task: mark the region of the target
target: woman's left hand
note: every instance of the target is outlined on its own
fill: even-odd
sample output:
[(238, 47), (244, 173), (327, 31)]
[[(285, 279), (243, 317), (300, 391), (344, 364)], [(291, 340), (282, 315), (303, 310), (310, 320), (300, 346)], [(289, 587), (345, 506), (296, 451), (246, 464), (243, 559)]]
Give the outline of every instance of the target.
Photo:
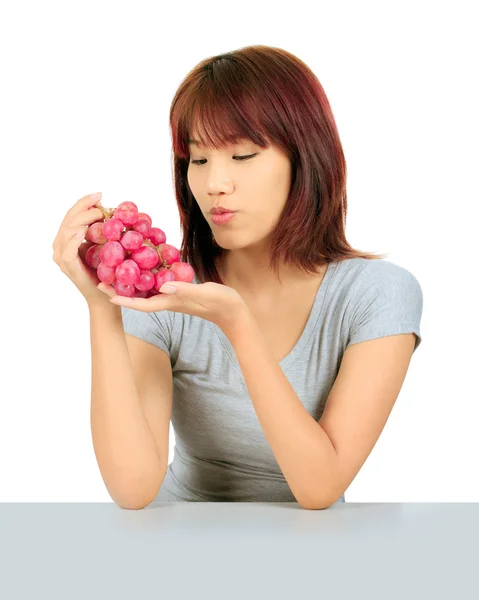
[[(212, 322), (222, 329), (225, 333), (235, 327), (248, 310), (246, 304), (237, 291), (230, 287), (213, 282), (208, 282), (201, 284), (172, 281), (164, 284), (160, 289), (160, 294), (147, 298), (131, 298), (120, 296), (114, 296), (109, 300), (118, 305), (145, 312), (152, 312), (167, 310), (197, 316)], [(167, 286), (173, 286), (177, 289), (174, 294), (167, 293)]]

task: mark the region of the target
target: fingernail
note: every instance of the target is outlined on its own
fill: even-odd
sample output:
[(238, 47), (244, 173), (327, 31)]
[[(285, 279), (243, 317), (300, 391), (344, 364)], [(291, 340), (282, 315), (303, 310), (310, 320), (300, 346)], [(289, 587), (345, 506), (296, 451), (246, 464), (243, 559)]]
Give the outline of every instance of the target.
[(175, 294), (177, 290), (177, 288), (173, 286), (167, 285), (160, 288), (162, 289), (158, 290), (162, 293), (171, 294)]
[(95, 200), (99, 200), (101, 198), (102, 194), (102, 192), (98, 192), (100, 193), (91, 194), (90, 197)]

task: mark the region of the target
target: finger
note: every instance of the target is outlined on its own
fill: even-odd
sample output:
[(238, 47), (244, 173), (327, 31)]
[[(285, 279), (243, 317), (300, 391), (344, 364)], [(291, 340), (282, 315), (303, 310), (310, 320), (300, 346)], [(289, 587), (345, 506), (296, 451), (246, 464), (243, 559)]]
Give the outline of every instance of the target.
[[(85, 225), (99, 220), (105, 217), (103, 213), (98, 207), (98, 214), (95, 210), (95, 216), (99, 214), (99, 216), (92, 221), (86, 220), (83, 216), (75, 221), (74, 217), (79, 214), (83, 213), (93, 206), (97, 205), (101, 206), (101, 192), (99, 200), (94, 198), (95, 194), (91, 194), (82, 198), (77, 202), (68, 210), (61, 223), (58, 231), (51, 248), (55, 250), (62, 232), (66, 225), (71, 226)], [(93, 217), (93, 212), (88, 218)]]
[[(63, 248), (67, 245), (65, 244), (80, 231), (84, 231), (85, 235), (87, 231), (88, 225), (79, 223), (76, 226), (64, 225), (61, 227), (56, 237), (52, 246), (54, 250), (54, 256), (57, 255), (61, 256)], [(93, 242), (87, 242), (92, 246)], [(88, 248), (85, 248), (85, 253)]]
[(111, 285), (100, 282), (97, 287), (101, 291), (107, 295), (111, 298), (115, 297), (116, 293), (114, 289)]
[(77, 227), (83, 225), (91, 225), (91, 224), (99, 221), (103, 221), (104, 215), (100, 209), (95, 207), (93, 207), (76, 215), (73, 219), (71, 223), (68, 223), (68, 226), (73, 227)]
[(166, 294), (161, 293), (150, 298), (133, 298), (115, 295), (109, 301), (113, 303), (124, 307), (146, 312), (153, 312), (163, 310), (169, 310), (171, 306), (171, 302)]
[(64, 218), (63, 222), (66, 223), (67, 222), (79, 213), (83, 212), (91, 207), (101, 203), (102, 194), (100, 191), (100, 197), (96, 199), (95, 194), (91, 194), (83, 197), (79, 200), (69, 209)]
[(73, 236), (69, 239), (66, 245), (61, 258), (61, 262), (68, 266), (75, 261), (78, 255), (78, 249), (84, 238), (86, 231), (86, 227), (82, 227), (77, 229)]

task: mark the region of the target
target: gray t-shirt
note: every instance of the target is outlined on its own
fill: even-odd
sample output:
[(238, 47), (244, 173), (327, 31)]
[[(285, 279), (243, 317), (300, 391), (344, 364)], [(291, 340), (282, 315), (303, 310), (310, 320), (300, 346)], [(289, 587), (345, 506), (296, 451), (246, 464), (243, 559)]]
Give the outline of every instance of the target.
[[(219, 327), (207, 320), (194, 316), (168, 311), (147, 313), (122, 307), (124, 331), (164, 350), (170, 358), (173, 380), (172, 424), (176, 440), (173, 459), (155, 501), (183, 501), (296, 502), (259, 423), (232, 345)], [(281, 368), (304, 406), (317, 422), (321, 418), (328, 396), (339, 370), (343, 354), (349, 345), (380, 337), (413, 332), (417, 335), (415, 351), (421, 342), (420, 327), (423, 305), (422, 290), (415, 276), (404, 268), (384, 259), (373, 260), (355, 258), (330, 263), (319, 288), (306, 326), (293, 349), (280, 363)]]

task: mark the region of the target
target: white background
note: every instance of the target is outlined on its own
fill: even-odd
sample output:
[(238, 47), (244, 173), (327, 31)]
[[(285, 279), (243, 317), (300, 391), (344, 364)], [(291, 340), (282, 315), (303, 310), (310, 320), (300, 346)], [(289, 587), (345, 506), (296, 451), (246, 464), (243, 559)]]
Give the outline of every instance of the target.
[[(96, 462), (90, 432), (90, 391), (91, 379), (89, 313), (82, 295), (52, 260), (52, 244), (65, 213), (81, 196), (102, 190), (105, 208), (131, 199), (167, 233), (169, 243), (181, 246), (179, 220), (174, 193), (168, 110), (176, 89), (188, 72), (204, 58), (252, 44), (279, 46), (301, 58), (317, 74), (333, 108), (348, 165), (348, 240), (356, 248), (389, 253), (388, 259), (415, 274), (423, 289), (422, 345), (414, 355), (402, 391), (377, 445), (346, 493), (346, 502), (478, 501), (478, 303), (476, 294), (478, 129), (477, 22), (473, 17), (473, 2), (297, 2), (286, 4), (263, 2), (183, 2), (167, 7), (158, 2), (9, 2), (0, 10), (1, 89), (0, 181), (2, 222), (2, 378), (0, 414), (0, 502), (111, 501)], [(169, 463), (173, 459), (174, 435), (171, 431)]]

